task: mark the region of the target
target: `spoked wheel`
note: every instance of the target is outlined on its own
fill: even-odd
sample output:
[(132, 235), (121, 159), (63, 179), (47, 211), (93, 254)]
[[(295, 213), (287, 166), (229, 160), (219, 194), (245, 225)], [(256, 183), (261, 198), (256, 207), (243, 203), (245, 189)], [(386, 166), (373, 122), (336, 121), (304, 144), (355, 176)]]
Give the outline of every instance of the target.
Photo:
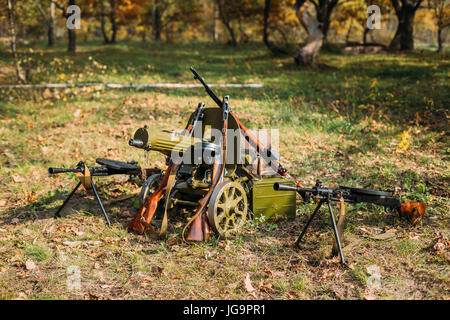
[(209, 223), (219, 235), (224, 237), (236, 231), (242, 227), (247, 219), (248, 203), (246, 192), (240, 183), (231, 181), (226, 181), (219, 184), (214, 190), (211, 196), (208, 209), (208, 215)]
[(141, 208), (144, 203), (146, 198), (150, 195), (157, 189), (161, 182), (162, 178), (162, 174), (154, 174), (147, 178), (142, 187), (139, 196), (139, 204)]

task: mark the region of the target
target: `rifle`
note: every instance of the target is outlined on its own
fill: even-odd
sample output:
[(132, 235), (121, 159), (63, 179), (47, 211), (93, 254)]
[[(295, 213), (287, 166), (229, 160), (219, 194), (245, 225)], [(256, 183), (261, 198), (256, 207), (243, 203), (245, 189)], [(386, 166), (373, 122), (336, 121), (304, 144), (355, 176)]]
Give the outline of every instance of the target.
[(142, 174), (141, 166), (137, 166), (137, 161), (125, 162), (100, 158), (95, 161), (102, 166), (86, 166), (85, 162), (81, 161), (77, 164), (75, 168), (58, 168), (50, 167), (47, 172), (52, 175), (54, 174), (67, 173), (76, 173), (80, 180), (76, 186), (67, 197), (54, 215), (54, 218), (61, 217), (60, 213), (65, 206), (76, 191), (82, 184), (87, 191), (92, 190), (101, 209), (107, 223), (110, 227), (110, 221), (95, 187), (92, 177), (95, 176), (106, 176), (120, 174), (133, 175), (137, 176)]
[(278, 183), (274, 184), (273, 189), (279, 191), (295, 191), (299, 193), (305, 202), (307, 202), (311, 199), (314, 199), (318, 204), (310, 217), (295, 244), (300, 249), (300, 242), (305, 234), (311, 222), (319, 210), (322, 204), (326, 202), (328, 207), (335, 237), (335, 240), (338, 248), (342, 267), (346, 266), (341, 244), (342, 232), (338, 232), (338, 228), (335, 219), (331, 205), (331, 201), (341, 201), (341, 205), (343, 206), (343, 202), (354, 203), (361, 203), (359, 202), (371, 203), (393, 209), (400, 210), (401, 204), (399, 199), (393, 195), (393, 191), (387, 190), (386, 191), (356, 188), (341, 186), (339, 188), (335, 189), (324, 187), (323, 188), (321, 180), (316, 180), (316, 185), (312, 188), (307, 188), (291, 186)]
[[(241, 129), (242, 129), (246, 136), (245, 137), (248, 142), (252, 144), (255, 149), (260, 153), (267, 164), (272, 164), (276, 168), (278, 173), (282, 176), (288, 177), (294, 181), (298, 187), (302, 187), (302, 185), (296, 178), (289, 174), (287, 170), (279, 162), (280, 156), (276, 152), (270, 148), (266, 148), (259, 140), (259, 139), (252, 134), (237, 117), (233, 111), (230, 111), (230, 115), (235, 119)], [(194, 75), (194, 79), (199, 81), (204, 87), (209, 96), (213, 99), (220, 108), (224, 107), (222, 102), (206, 83), (202, 77), (201, 77), (191, 65), (190, 70)]]
[[(229, 96), (224, 96), (222, 104), (223, 113), (222, 124), (222, 139), (220, 144), (222, 148), (221, 162), (214, 161), (213, 166), (212, 177), (211, 184), (207, 193), (203, 198), (199, 200), (199, 205), (194, 216), (185, 228), (190, 225), (186, 240), (201, 241), (207, 241), (209, 237), (210, 231), (208, 220), (208, 214), (206, 210), (212, 194), (215, 188), (223, 179), (226, 161), (228, 118), (230, 112), (229, 103)], [(183, 231), (183, 237), (184, 235), (184, 229)]]

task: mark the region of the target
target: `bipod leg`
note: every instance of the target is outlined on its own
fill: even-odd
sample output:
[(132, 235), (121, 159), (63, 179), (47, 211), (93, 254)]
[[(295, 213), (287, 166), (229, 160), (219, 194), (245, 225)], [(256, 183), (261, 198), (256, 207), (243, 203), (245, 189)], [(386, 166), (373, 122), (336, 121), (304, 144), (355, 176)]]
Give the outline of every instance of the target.
[(295, 244), (298, 247), (296, 248), (300, 248), (300, 242), (307, 231), (308, 228), (313, 219), (319, 210), (322, 205), (324, 201), (325, 200), (320, 200), (314, 211), (311, 215), (300, 235), (297, 240)]
[(94, 192), (96, 198), (104, 216), (109, 227), (110, 226), (111, 226), (109, 218), (105, 210), (101, 200), (97, 192), (93, 182), (93, 179), (91, 179), (91, 186)]
[(333, 229), (336, 240), (338, 246), (340, 257), (342, 267), (346, 267), (346, 265), (343, 254), (342, 249), (342, 248), (339, 236), (335, 219), (331, 205), (331, 202), (329, 198), (327, 201), (327, 203), (330, 213), (330, 217), (332, 221)]
[(54, 219), (55, 218), (61, 217), (60, 213), (65, 206), (76, 191), (79, 187), (81, 184), (81, 182), (78, 182), (78, 184), (76, 186), (70, 193), (66, 198), (63, 203), (59, 208), (54, 215)]

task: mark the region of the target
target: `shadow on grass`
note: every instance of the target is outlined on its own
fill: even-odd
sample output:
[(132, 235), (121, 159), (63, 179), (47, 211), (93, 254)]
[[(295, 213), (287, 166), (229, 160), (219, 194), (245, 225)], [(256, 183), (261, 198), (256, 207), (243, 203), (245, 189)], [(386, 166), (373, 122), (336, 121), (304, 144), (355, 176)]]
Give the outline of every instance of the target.
[[(0, 225), (8, 225), (13, 224), (13, 219), (18, 219), (22, 222), (27, 221), (56, 219), (55, 214), (69, 194), (72, 190), (61, 191), (60, 189), (53, 191), (51, 195), (41, 196), (34, 202), (24, 206), (19, 206), (5, 211), (1, 213), (2, 222)], [(61, 217), (83, 214), (94, 215), (102, 218), (105, 224), (106, 224), (103, 214), (97, 201), (94, 195), (87, 194), (83, 187), (80, 187), (71, 198), (60, 213)], [(116, 213), (124, 208), (131, 209), (130, 212), (135, 212), (132, 202), (134, 198), (122, 200), (120, 196), (109, 198), (105, 197), (100, 190), (98, 190), (100, 198), (112, 225), (119, 223), (125, 228), (131, 220), (131, 216), (125, 220)], [(101, 187), (108, 188), (106, 185)], [(58, 205), (54, 206), (57, 201)]]

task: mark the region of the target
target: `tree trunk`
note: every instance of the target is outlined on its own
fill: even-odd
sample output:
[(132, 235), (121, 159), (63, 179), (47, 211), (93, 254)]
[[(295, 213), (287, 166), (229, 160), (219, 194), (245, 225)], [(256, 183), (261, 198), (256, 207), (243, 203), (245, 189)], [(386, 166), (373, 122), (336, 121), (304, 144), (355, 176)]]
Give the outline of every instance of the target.
[[(76, 33), (75, 29), (69, 29), (68, 27), (68, 52), (71, 53), (75, 53), (76, 51)], [(75, 5), (75, 0), (69, 0), (69, 6)]]
[(270, 10), (271, 0), (265, 0), (264, 12), (263, 29), (263, 42), (272, 53), (277, 54), (281, 53), (285, 53), (287, 52), (279, 48), (275, 45), (269, 40), (269, 24)]
[(363, 45), (366, 46), (368, 41), (367, 38), (368, 38), (368, 34), (370, 30), (367, 26), (367, 24), (364, 29), (363, 36)]
[(50, 3), (50, 14), (48, 17), (47, 15), (41, 4), (39, 0), (35, 0), (36, 3), (40, 12), (44, 19), (47, 25), (48, 29), (47, 33), (48, 41), (48, 46), (50, 47), (54, 46), (55, 41), (54, 28), (55, 5), (55, 4), (52, 0)]
[(107, 44), (109, 43), (109, 39), (107, 33), (106, 34), (105, 17), (105, 10), (103, 0), (100, 0), (100, 20), (101, 30), (103, 38), (105, 44)]
[(73, 53), (77, 52), (76, 51), (76, 33), (74, 29), (69, 29), (68, 32), (68, 52)]
[(213, 18), (212, 35), (212, 41), (215, 42), (216, 42), (218, 37), (217, 26), (218, 14), (217, 5), (215, 1), (213, 4)]
[(224, 12), (221, 0), (216, 0), (217, 6), (218, 6), (219, 16), (222, 22), (228, 31), (230, 35), (231, 39), (231, 43), (233, 46), (237, 46), (237, 42), (233, 28), (232, 29), (231, 24), (228, 20)]
[(15, 66), (17, 80), (22, 83), (25, 79), (22, 73), (21, 72), (20, 64), (18, 60), (16, 48), (16, 31), (15, 26), (14, 15), (13, 0), (7, 0), (8, 10), (9, 28), (10, 38), (11, 48), (13, 59)]
[(107, 32), (106, 29), (106, 25), (105, 18), (107, 15), (105, 11), (103, 0), (101, 0), (100, 3), (100, 10), (101, 10), (100, 14), (101, 30), (105, 44), (112, 44), (116, 42), (117, 25), (115, 17), (115, 2), (114, 0), (110, 0), (110, 11), (108, 15), (109, 20), (111, 24), (111, 37), (109, 37)]
[(438, 34), (437, 38), (438, 42), (438, 48), (437, 52), (440, 53), (442, 50), (442, 38), (441, 36), (442, 28), (440, 24), (438, 26)]
[(55, 12), (55, 5), (52, 0), (52, 2), (50, 2), (50, 14), (48, 20), (48, 46), (53, 47), (55, 43), (55, 28), (54, 24)]
[(324, 35), (321, 30), (319, 22), (303, 7), (298, 7), (296, 11), (297, 16), (302, 25), (305, 27), (308, 34), (307, 42), (305, 46), (299, 49), (299, 50), (294, 57), (294, 60), (297, 65), (303, 65), (310, 66), (314, 65), (314, 61), (321, 48), (323, 44)]
[(116, 43), (117, 25), (115, 17), (115, 11), (116, 9), (115, 4), (115, 0), (110, 0), (110, 16), (109, 16), (112, 28), (112, 34), (111, 38), (110, 43)]
[(157, 41), (161, 40), (161, 31), (162, 26), (161, 15), (161, 10), (158, 1), (155, 1), (157, 2), (153, 4), (152, 11), (152, 36), (154, 41)]
[(398, 20), (398, 25), (397, 30), (393, 39), (389, 47), (392, 50), (414, 50), (413, 28), (415, 13), (423, 0), (401, 0), (402, 4), (401, 8), (400, 8), (398, 0), (392, 0), (396, 13)]

